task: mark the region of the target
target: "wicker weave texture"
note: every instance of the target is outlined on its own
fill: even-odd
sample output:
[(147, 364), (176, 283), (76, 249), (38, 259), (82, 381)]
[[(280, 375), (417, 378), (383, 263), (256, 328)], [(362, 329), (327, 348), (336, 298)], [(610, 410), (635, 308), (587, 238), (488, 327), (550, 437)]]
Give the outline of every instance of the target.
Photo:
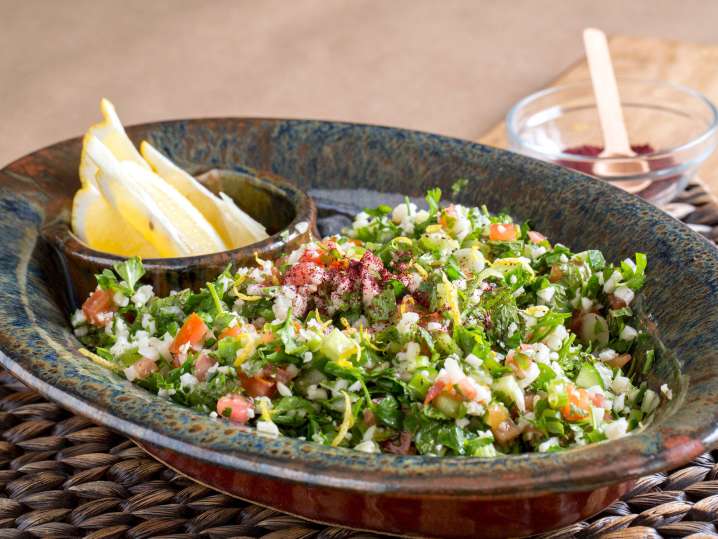
[(374, 537), (368, 534), (321, 526), (225, 496), (184, 478), (150, 458), (130, 441), (79, 416), (73, 416), (20, 383), (3, 371), (0, 375), (0, 425), (3, 431), (0, 443), (0, 538), (86, 537), (95, 539), (121, 538), (143, 539), (152, 537), (169, 539), (251, 537), (300, 539), (305, 537), (330, 538)]

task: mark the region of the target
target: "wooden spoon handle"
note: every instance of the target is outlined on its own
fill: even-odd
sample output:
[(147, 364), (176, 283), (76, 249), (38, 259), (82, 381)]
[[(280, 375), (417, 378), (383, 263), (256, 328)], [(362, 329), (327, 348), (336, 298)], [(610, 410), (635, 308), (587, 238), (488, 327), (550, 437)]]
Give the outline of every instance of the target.
[(583, 32), (585, 48), (602, 130), (604, 142), (604, 153), (608, 154), (631, 155), (632, 153), (623, 117), (618, 89), (605, 33), (597, 29), (589, 28)]

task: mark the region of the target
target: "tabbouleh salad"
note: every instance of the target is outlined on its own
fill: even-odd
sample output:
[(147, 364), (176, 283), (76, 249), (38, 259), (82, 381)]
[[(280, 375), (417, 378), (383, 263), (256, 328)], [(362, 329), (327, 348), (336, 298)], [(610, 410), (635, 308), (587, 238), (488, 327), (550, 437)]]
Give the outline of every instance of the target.
[(484, 208), (440, 204), (441, 191), (433, 189), (427, 195), (428, 210), (420, 209), (408, 200), (394, 208), (383, 206), (361, 212), (346, 233), (307, 244), (275, 261), (257, 259), (256, 267), (229, 268), (198, 292), (183, 290), (162, 298), (154, 296), (151, 286), (138, 284), (144, 272), (140, 259), (130, 259), (97, 276), (98, 286), (72, 318), (75, 333), (90, 350), (82, 353), (158, 395), (217, 418), (251, 426), (261, 435), (297, 437), (318, 443), (373, 453), (480, 456), (555, 451), (620, 437), (645, 424), (660, 402), (672, 396), (665, 384), (658, 394), (640, 381), (651, 367), (654, 353), (647, 334), (639, 329), (631, 305), (644, 280), (647, 259), (641, 252), (617, 265), (609, 264), (599, 250), (575, 253), (504, 214), (492, 215)]

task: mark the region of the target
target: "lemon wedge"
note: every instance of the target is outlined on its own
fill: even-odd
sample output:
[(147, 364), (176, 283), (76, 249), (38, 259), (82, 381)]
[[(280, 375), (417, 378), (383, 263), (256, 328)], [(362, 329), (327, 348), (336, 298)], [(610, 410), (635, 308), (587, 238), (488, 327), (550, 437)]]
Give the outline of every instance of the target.
[(236, 205), (233, 199), (221, 191), (217, 203), (221, 213), (225, 229), (230, 237), (230, 243), (236, 248), (266, 239), (268, 235), (264, 227)]
[(139, 256), (143, 258), (156, 258), (160, 256), (159, 251), (149, 244), (141, 234), (126, 222), (113, 207), (109, 205), (98, 190), (90, 184), (78, 190), (73, 200), (72, 217), (72, 228), (76, 235), (86, 244), (97, 250), (124, 256)]
[(117, 160), (128, 160), (148, 169), (149, 165), (144, 160), (127, 135), (112, 103), (103, 97), (100, 104), (100, 109), (103, 116), (103, 120), (89, 128), (84, 137), (79, 169), (79, 174), (83, 187), (90, 185), (97, 187), (96, 179), (97, 165), (87, 156), (87, 146), (90, 138), (95, 137), (107, 147)]
[(240, 209), (232, 199), (222, 192), (219, 198), (192, 176), (169, 159), (146, 141), (142, 141), (140, 148), (141, 155), (157, 174), (191, 202), (220, 235), (224, 242), (231, 248), (238, 248), (265, 239), (268, 235), (264, 227), (245, 212)]
[(185, 197), (146, 166), (141, 165), (132, 160), (119, 161), (108, 147), (95, 137), (91, 135), (85, 146), (87, 156), (99, 168), (95, 180), (100, 192), (115, 211), (164, 257), (201, 255), (226, 250), (226, 246), (214, 228), (204, 217)]

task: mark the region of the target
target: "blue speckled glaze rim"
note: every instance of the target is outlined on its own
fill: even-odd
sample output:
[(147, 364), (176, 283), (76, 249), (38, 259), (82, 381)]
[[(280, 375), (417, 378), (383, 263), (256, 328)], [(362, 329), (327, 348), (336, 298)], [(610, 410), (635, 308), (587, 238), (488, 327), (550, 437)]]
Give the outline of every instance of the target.
[[(69, 332), (66, 314), (58, 312), (34, 255), (37, 231), (51, 205), (56, 184), (67, 181), (79, 158), (79, 139), (73, 139), (42, 149), (9, 165), (0, 172), (0, 231), (8, 238), (0, 247), (0, 363), (19, 379), (64, 406), (131, 437), (230, 469), (314, 485), (376, 494), (398, 492), (409, 495), (444, 494), (483, 497), (518, 497), (549, 492), (589, 490), (681, 464), (715, 444), (718, 430), (718, 379), (710, 367), (718, 360), (718, 251), (707, 241), (656, 208), (609, 185), (562, 168), (508, 152), (457, 139), (408, 130), (345, 123), (295, 120), (222, 118), (202, 120), (180, 120), (141, 125), (128, 129), (133, 138), (145, 137), (181, 163), (207, 160), (211, 166), (238, 167), (237, 155), (251, 167), (268, 170), (299, 182), (316, 181), (319, 186), (350, 187), (355, 176), (372, 188), (386, 189), (408, 173), (416, 180), (402, 187), (414, 195), (437, 183), (447, 191), (456, 174), (465, 170), (476, 180), (461, 197), (468, 202), (486, 201), (492, 211), (507, 207), (523, 218), (539, 195), (551, 197), (547, 207), (535, 212), (539, 224), (566, 243), (583, 247), (582, 226), (599, 226), (575, 221), (574, 215), (603, 219), (605, 247), (610, 254), (626, 252), (617, 234), (639, 216), (630, 240), (638, 249), (648, 251), (654, 261), (648, 287), (682, 280), (693, 291), (655, 305), (659, 323), (679, 311), (683, 329), (669, 326), (668, 342), (680, 352), (684, 378), (672, 380), (675, 398), (650, 427), (620, 440), (559, 453), (506, 456), (492, 459), (375, 455), (317, 445), (290, 438), (269, 439), (243, 428), (221, 423), (156, 397), (77, 355), (79, 344)], [(393, 158), (379, 167), (377, 155)], [(376, 173), (384, 167), (393, 183)], [(573, 243), (561, 236), (574, 234)], [(609, 223), (606, 216), (622, 222)]]

